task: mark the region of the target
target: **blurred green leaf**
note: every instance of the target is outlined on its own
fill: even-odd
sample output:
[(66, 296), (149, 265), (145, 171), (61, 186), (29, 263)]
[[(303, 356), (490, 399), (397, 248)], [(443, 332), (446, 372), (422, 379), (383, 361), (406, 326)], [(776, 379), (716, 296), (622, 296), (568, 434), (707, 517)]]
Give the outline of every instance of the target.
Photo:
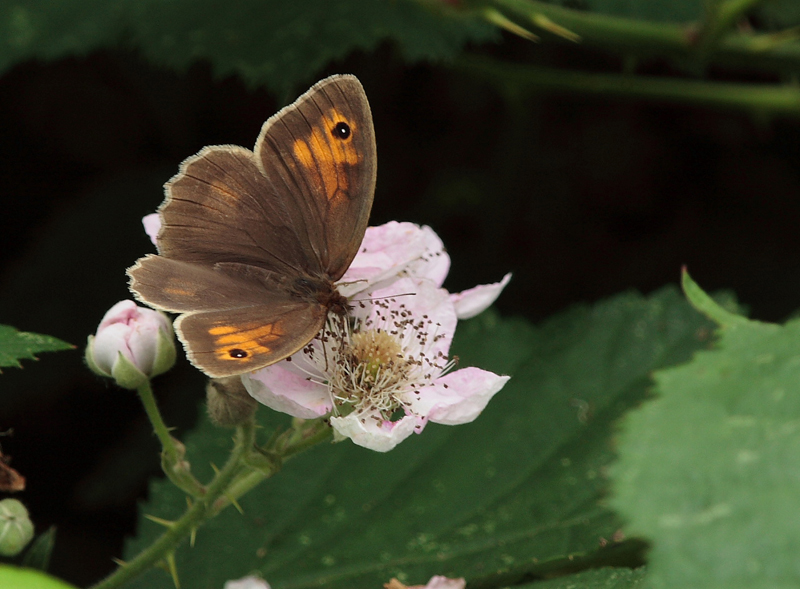
[[(514, 377), (475, 423), (457, 427), (431, 426), (386, 455), (371, 452), (346, 442), (319, 448), (288, 463), (282, 472), (241, 499), (244, 516), (230, 508), (198, 531), (195, 547), (179, 549), (176, 556), (182, 584), (195, 588), (218, 588), (226, 581), (256, 570), (277, 589), (322, 586), (333, 588), (380, 586), (392, 577), (411, 583), (426, 582), (434, 573), (484, 581), (498, 575), (541, 573), (563, 559), (596, 552), (621, 526), (615, 515), (599, 502), (606, 484), (602, 473), (613, 457), (609, 443), (615, 418), (645, 397), (652, 369), (687, 360), (710, 334), (710, 323), (696, 314), (672, 287), (646, 298), (631, 293), (591, 307), (577, 307), (535, 328), (522, 321), (501, 319), (489, 312), (460, 326), (453, 351), (463, 366), (476, 365)], [(189, 459), (198, 475), (210, 476), (209, 462), (221, 464), (230, 445), (230, 434), (205, 424), (186, 439)], [(185, 509), (185, 497), (165, 481), (156, 481), (142, 513), (175, 520)], [(140, 520), (140, 536), (128, 544), (125, 559), (132, 558), (164, 530), (145, 518)], [(161, 571), (152, 571), (133, 583), (132, 587), (168, 588), (172, 580)], [(270, 411), (262, 411), (267, 431), (284, 420)]]
[(74, 586), (36, 570), (0, 564), (0, 587), (7, 589), (76, 589)]
[(247, 83), (262, 85), (280, 93), (287, 99), (302, 86), (309, 85), (324, 66), (357, 50), (371, 51), (384, 41), (393, 41), (407, 61), (447, 59), (455, 56), (467, 42), (481, 42), (496, 38), (497, 34), (489, 24), (473, 18), (443, 18), (410, 0), (383, 2), (371, 0), (294, 0), (290, 2), (273, 0), (239, 0), (235, 2), (220, 2), (209, 0), (125, 0), (117, 2), (94, 0), (67, 4), (50, 0), (32, 0), (26, 3), (8, 4), (0, 8), (0, 72), (26, 59), (54, 59), (122, 45), (138, 50), (154, 63), (182, 70), (198, 60), (210, 60), (216, 76), (240, 75)]
[(771, 0), (762, 3), (758, 11), (759, 18), (763, 20), (766, 25), (771, 28), (778, 29), (800, 26), (800, 3), (795, 0)]
[(21, 367), (19, 360), (24, 359), (37, 359), (34, 354), (49, 351), (60, 351), (74, 348), (75, 347), (54, 337), (26, 332), (21, 332), (10, 326), (0, 324), (0, 367)]
[(543, 0), (548, 3), (560, 5), (569, 8), (574, 8), (609, 15), (661, 22), (689, 22), (698, 20), (703, 17), (705, 6), (705, 0), (671, 0), (667, 2), (663, 2), (636, 0)]
[(622, 16), (637, 19), (661, 22), (675, 22), (686, 23), (699, 20), (704, 16), (704, 0), (673, 0), (666, 2), (659, 2), (636, 0), (587, 0), (586, 4), (590, 11), (617, 16)]
[(644, 587), (645, 570), (642, 568), (634, 570), (622, 568), (602, 568), (604, 569), (593, 570), (549, 580), (519, 586), (519, 589), (635, 589)]
[(48, 570), (51, 555), (55, 543), (56, 531), (56, 527), (52, 526), (46, 531), (40, 534), (35, 538), (27, 549), (22, 560), (23, 566), (44, 571)]
[(800, 429), (800, 320), (782, 326), (743, 320), (729, 323), (718, 331), (719, 339), (716, 349), (700, 352), (687, 364), (655, 373), (657, 398), (626, 417), (619, 440), (619, 462), (613, 467), (614, 491), (612, 505), (631, 522), (627, 532), (645, 536), (653, 545), (649, 555), (649, 580), (655, 587), (764, 588), (797, 587), (800, 583), (797, 550), (800, 545)]

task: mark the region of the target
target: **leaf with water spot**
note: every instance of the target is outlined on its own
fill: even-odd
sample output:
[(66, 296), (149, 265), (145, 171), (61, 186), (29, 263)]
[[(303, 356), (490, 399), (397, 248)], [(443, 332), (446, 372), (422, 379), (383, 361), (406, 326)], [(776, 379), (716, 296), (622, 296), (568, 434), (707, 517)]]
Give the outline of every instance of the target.
[(655, 373), (657, 397), (626, 417), (619, 440), (619, 461), (612, 470), (614, 485), (613, 504), (630, 522), (627, 532), (642, 535), (653, 543), (649, 556), (649, 580), (652, 587), (681, 587), (769, 589), (800, 586), (797, 551), (800, 546), (800, 404), (800, 320), (780, 325), (741, 320), (725, 323), (714, 349), (697, 353), (690, 363)]
[(560, 577), (543, 581), (515, 586), (515, 589), (644, 589), (645, 573), (644, 567), (634, 570), (623, 568), (612, 568), (608, 567)]
[[(275, 589), (380, 587), (393, 576), (408, 584), (425, 583), (434, 573), (466, 578), (475, 588), (573, 569), (577, 562), (589, 567), (619, 541), (620, 520), (601, 502), (607, 484), (604, 473), (613, 456), (610, 442), (616, 418), (645, 399), (653, 369), (689, 360), (692, 352), (708, 344), (712, 325), (695, 312), (672, 287), (647, 297), (629, 293), (599, 304), (574, 308), (535, 328), (522, 320), (503, 320), (490, 312), (459, 326), (453, 351), (460, 359), (460, 366), (475, 365), (513, 377), (474, 423), (453, 427), (430, 424), (420, 436), (413, 436), (387, 455), (371, 452), (347, 442), (318, 448), (287, 463), (282, 472), (241, 499), (244, 516), (230, 508), (198, 531), (195, 547), (182, 546), (175, 555), (182, 581), (188, 588), (220, 588), (225, 581), (257, 570)], [(231, 435), (206, 423), (185, 439), (189, 458), (200, 476), (209, 476), (208, 462), (223, 463)], [(155, 481), (143, 512), (174, 520), (185, 508), (185, 498), (166, 481)], [(139, 537), (129, 543), (124, 559), (129, 560), (162, 532), (158, 525), (141, 518)], [(130, 586), (149, 589), (170, 588), (170, 577), (154, 570)], [(268, 429), (285, 420), (264, 409), (260, 413)]]

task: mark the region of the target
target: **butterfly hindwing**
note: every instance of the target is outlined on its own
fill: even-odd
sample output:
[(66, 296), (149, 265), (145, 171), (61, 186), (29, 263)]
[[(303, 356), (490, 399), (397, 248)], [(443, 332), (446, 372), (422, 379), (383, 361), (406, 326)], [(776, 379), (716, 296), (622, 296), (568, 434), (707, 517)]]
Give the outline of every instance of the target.
[(190, 362), (212, 377), (230, 376), (257, 369), (290, 356), (310, 341), (322, 329), (326, 315), (325, 309), (320, 307), (310, 310), (304, 305), (295, 303), (277, 307), (273, 305), (258, 305), (227, 310), (184, 314), (175, 323), (175, 329), (184, 345)]

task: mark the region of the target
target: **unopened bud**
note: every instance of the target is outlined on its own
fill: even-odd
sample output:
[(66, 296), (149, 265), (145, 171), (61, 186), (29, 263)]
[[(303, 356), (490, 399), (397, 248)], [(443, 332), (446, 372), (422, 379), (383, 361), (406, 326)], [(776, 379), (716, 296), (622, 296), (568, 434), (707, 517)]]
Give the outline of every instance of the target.
[(20, 501), (11, 498), (0, 501), (0, 555), (8, 557), (14, 556), (20, 553), (33, 537), (34, 533), (34, 528), (26, 508)]
[(86, 362), (96, 374), (113, 378), (119, 386), (129, 389), (136, 389), (151, 378), (168, 370), (175, 363), (176, 353), (171, 323), (163, 313), (138, 306), (132, 301), (126, 300), (116, 304), (107, 312), (100, 324), (95, 336), (89, 336), (86, 352)]
[(235, 427), (245, 422), (253, 416), (258, 404), (256, 400), (250, 396), (241, 381), (240, 375), (209, 380), (206, 391), (208, 412), (211, 419), (214, 424), (221, 427)]

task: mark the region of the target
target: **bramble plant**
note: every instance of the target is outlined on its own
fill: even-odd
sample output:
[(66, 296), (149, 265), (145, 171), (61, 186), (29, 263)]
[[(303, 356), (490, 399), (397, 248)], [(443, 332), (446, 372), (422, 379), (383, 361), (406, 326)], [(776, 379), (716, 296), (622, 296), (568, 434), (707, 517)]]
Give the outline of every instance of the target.
[[(511, 296), (520, 271), (497, 258), (486, 283), (454, 294), (443, 288), (452, 261), (433, 226), (393, 221), (368, 228), (357, 255), (335, 287), (348, 302), (347, 313), (330, 312), (320, 333), (293, 355), (263, 368), (205, 381), (206, 403), (194, 430), (173, 429), (164, 406), (184, 351), (170, 315), (118, 297), (90, 306), (84, 364), (110, 387), (137, 392), (158, 442), (163, 476), (154, 478), (139, 508), (138, 526), (114, 570), (92, 588), (147, 588), (302, 589), (306, 588), (485, 589), (518, 586), (534, 589), (672, 587), (769, 589), (800, 586), (795, 547), (800, 539), (797, 458), (800, 454), (800, 319), (773, 324), (748, 318), (730, 294), (708, 295), (683, 268), (679, 283), (644, 296), (630, 292), (561, 312), (539, 324), (503, 316), (489, 307), (501, 296)], [(283, 103), (353, 52), (378, 53), (387, 42), (405, 64), (437, 60), (467, 80), (492, 87), (511, 109), (522, 110), (522, 97), (543, 93), (657, 102), (744, 114), (764, 126), (777, 117), (800, 117), (800, 4), (791, 0), (674, 0), (663, 2), (496, 0), (448, 0), (245, 2), (236, 4), (155, 0), (115, 3), (87, 0), (65, 8), (49, 2), (0, 7), (0, 69), (7, 71), (25, 60), (54, 60), (123, 45), (155, 65), (179, 73), (203, 59), (217, 78), (236, 76), (252, 88), (267, 88)], [(0, 451), (0, 588), (68, 589), (73, 586), (47, 574), (58, 530), (44, 530), (25, 506), (26, 472)], [(596, 71), (487, 56), (469, 48), (510, 40), (552, 49), (579, 48), (594, 60), (618, 59), (621, 71)], [(61, 340), (0, 325), (0, 368), (34, 372), (36, 354), (74, 348)], [(126, 236), (141, 231), (110, 216), (128, 205), (119, 197), (99, 216)], [(156, 250), (162, 218), (153, 213), (142, 220)], [(321, 186), (346, 169), (321, 157)], [(299, 162), (315, 158), (293, 144)], [(0, 423), (0, 436), (9, 435), (14, 423)], [(468, 206), (470, 196), (445, 202)], [(236, 266), (226, 276), (253, 272)], [(336, 127), (345, 140), (353, 129)]]

